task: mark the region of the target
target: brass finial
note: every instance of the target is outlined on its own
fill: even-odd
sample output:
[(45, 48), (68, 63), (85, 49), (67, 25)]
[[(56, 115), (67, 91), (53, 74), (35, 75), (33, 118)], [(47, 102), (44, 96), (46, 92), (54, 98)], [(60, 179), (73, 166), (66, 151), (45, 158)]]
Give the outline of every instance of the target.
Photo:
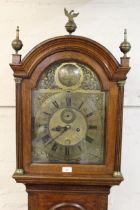
[(131, 44), (127, 41), (127, 31), (128, 30), (124, 29), (124, 40), (120, 45), (120, 50), (123, 54), (124, 52), (124, 57), (127, 57), (127, 53), (129, 52), (131, 48)]
[(65, 26), (66, 29), (69, 34), (73, 33), (76, 29), (77, 27), (77, 26), (74, 21), (74, 18), (78, 16), (79, 13), (74, 13), (74, 10), (71, 10), (69, 13), (66, 8), (64, 8), (64, 12), (67, 17), (68, 17), (68, 21)]
[(22, 49), (23, 45), (22, 41), (19, 39), (19, 26), (17, 26), (16, 33), (16, 39), (13, 40), (11, 46), (12, 44), (12, 47), (15, 51), (17, 55), (18, 53), (18, 51)]

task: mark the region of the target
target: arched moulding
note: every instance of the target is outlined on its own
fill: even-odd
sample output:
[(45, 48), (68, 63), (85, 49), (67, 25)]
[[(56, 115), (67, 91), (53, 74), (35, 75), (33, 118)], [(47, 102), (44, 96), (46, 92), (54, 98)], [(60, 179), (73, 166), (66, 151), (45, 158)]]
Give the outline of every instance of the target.
[[(121, 66), (111, 53), (103, 46), (100, 44), (90, 39), (84, 37), (76, 36), (71, 36), (67, 35), (69, 36), (62, 36), (47, 40), (41, 43), (31, 50), (18, 65), (14, 64), (11, 64), (15, 76), (20, 77), (26, 78), (30, 78), (33, 72), (37, 67), (40, 64), (47, 58), (49, 58), (52, 54), (54, 57), (60, 53), (67, 52), (72, 55), (74, 53), (79, 53), (82, 55), (84, 55), (90, 59), (94, 60), (103, 70), (108, 80), (112, 80), (117, 81), (126, 79), (126, 75), (129, 70), (129, 67), (127, 67)], [(77, 59), (78, 61), (78, 56)]]
[(95, 75), (97, 76), (102, 90), (108, 90), (109, 88), (109, 80), (102, 68), (97, 62), (88, 56), (84, 54), (80, 53), (82, 52), (64, 51), (66, 52), (60, 52), (55, 54), (55, 55), (53, 54), (47, 57), (40, 62), (34, 70), (31, 75), (32, 81), (32, 88), (36, 88), (37, 84), (41, 78), (43, 73), (46, 71), (48, 71), (49, 67), (55, 63), (61, 63), (69, 61), (73, 61), (73, 62), (85, 64), (85, 66), (89, 67), (89, 69), (94, 71)]
[(87, 210), (85, 208), (80, 205), (76, 203), (61, 203), (59, 204), (58, 204), (50, 208), (49, 210), (67, 210), (65, 209), (69, 210), (70, 208), (74, 210)]

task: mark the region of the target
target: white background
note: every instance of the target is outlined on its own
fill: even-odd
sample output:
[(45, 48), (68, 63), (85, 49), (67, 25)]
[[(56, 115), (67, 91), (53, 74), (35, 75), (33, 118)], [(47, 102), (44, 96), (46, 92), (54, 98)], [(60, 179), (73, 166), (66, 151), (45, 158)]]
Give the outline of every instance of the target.
[(132, 67), (127, 80), (125, 87), (124, 120), (123, 135), (122, 162), (122, 170), (125, 180), (121, 185), (112, 188), (109, 198), (109, 210), (140, 210), (140, 121), (140, 68), (140, 0), (51, 0), (0, 0), (0, 210), (27, 210), (27, 195), (25, 191), (25, 187), (21, 184), (16, 184), (11, 177), (15, 169), (15, 85), (11, 70), (9, 65), (13, 51), (11, 47), (11, 42), (15, 37), (16, 26), (20, 25), (20, 38), (22, 39), (24, 46), (21, 52), (23, 56), (37, 44), (42, 41), (51, 37), (67, 34), (64, 28), (67, 19), (64, 15), (63, 10), (65, 6), (68, 10), (75, 9), (75, 12), (80, 12), (80, 14), (75, 20), (78, 26), (75, 35), (86, 36), (99, 42), (109, 49), (115, 57), (119, 60), (122, 55), (118, 48), (123, 39), (123, 31), (126, 27), (128, 31), (128, 39), (132, 45), (132, 49), (129, 54), (131, 58), (130, 63)]

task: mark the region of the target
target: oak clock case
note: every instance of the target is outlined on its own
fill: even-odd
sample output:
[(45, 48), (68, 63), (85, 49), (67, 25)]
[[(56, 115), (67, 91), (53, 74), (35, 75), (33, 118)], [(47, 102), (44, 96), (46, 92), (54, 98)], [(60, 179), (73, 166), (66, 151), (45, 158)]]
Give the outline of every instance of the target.
[(92, 40), (82, 37), (68, 35), (68, 36), (57, 37), (46, 41), (38, 45), (22, 60), (18, 53), (14, 54), (11, 66), (13, 70), (16, 83), (16, 142), (17, 148), (16, 152), (17, 162), (16, 170), (13, 176), (17, 182), (25, 184), (28, 195), (28, 210), (74, 210), (78, 209), (85, 210), (107, 210), (108, 196), (111, 186), (120, 184), (123, 179), (121, 172), (121, 157), (122, 125), (123, 102), (124, 82), (129, 69), (129, 59), (124, 50), (124, 42), (120, 45), (124, 55), (119, 64), (110, 52), (100, 44)]

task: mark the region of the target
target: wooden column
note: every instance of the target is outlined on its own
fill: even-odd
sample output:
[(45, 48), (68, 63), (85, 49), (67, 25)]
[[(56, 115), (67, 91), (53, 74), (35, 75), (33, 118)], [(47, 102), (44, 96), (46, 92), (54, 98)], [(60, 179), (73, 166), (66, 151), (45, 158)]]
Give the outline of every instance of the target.
[[(117, 82), (118, 84), (118, 106), (116, 126), (117, 132), (116, 140), (115, 153), (115, 159), (114, 172), (114, 176), (121, 176), (121, 155), (122, 139), (122, 134), (123, 118), (123, 108), (124, 94), (124, 90), (125, 80), (121, 80)], [(122, 70), (120, 70), (120, 72), (125, 70), (129, 71), (130, 67), (129, 66), (129, 58), (127, 57), (121, 57), (121, 64)]]
[[(15, 76), (16, 92), (16, 169), (15, 173), (19, 175), (22, 175), (23, 173), (23, 158), (22, 147), (23, 149), (22, 140), (22, 96), (21, 92), (22, 84), (22, 77), (19, 77)], [(17, 66), (21, 64), (21, 55), (17, 54), (13, 54), (12, 57), (12, 65), (17, 65)]]
[(16, 159), (17, 157), (16, 162), (16, 173), (19, 174), (23, 174), (23, 160), (22, 147), (23, 149), (22, 140), (22, 112), (21, 114), (22, 110), (22, 99), (21, 90), (22, 82), (22, 78), (16, 77), (15, 76), (16, 90)]
[(121, 155), (122, 139), (122, 132), (123, 116), (123, 103), (124, 91), (124, 87), (125, 81), (119, 81), (118, 84), (119, 91), (118, 98), (118, 105), (117, 120), (116, 125), (117, 133), (116, 140), (115, 157), (114, 174), (114, 176), (120, 176), (121, 174)]

